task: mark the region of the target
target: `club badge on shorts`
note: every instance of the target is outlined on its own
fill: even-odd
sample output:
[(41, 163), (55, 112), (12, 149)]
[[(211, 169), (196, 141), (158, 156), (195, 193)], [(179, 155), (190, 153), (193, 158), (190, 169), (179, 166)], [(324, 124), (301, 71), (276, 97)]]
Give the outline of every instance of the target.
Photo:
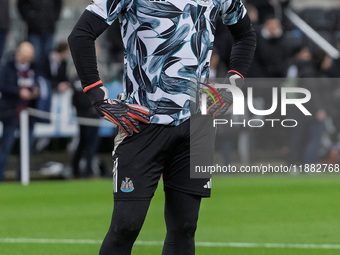
[(134, 189), (133, 183), (131, 179), (127, 177), (126, 176), (124, 181), (123, 179), (120, 190), (123, 192), (132, 192)]

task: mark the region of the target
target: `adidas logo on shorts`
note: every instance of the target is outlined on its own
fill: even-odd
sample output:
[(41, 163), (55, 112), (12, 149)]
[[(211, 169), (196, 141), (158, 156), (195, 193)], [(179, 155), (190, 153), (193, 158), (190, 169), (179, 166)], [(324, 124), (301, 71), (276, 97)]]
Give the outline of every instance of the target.
[(212, 181), (211, 177), (209, 181), (208, 181), (206, 185), (204, 185), (204, 188), (209, 189), (211, 189), (212, 185)]

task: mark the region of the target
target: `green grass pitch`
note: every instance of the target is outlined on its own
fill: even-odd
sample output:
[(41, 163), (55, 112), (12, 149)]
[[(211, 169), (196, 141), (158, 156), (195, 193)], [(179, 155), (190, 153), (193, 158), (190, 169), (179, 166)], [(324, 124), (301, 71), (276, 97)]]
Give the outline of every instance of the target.
[[(200, 215), (196, 239), (199, 244), (196, 248), (196, 254), (231, 255), (296, 255), (331, 255), (340, 254), (340, 179), (292, 178), (248, 178), (214, 178), (212, 198), (203, 200)], [(110, 221), (112, 209), (112, 185), (110, 180), (98, 180), (94, 181), (58, 181), (34, 182), (25, 187), (15, 183), (0, 183), (0, 255), (87, 255), (98, 254), (100, 243), (106, 233)], [(163, 217), (163, 193), (161, 183), (153, 200), (145, 223), (132, 254), (145, 255), (161, 254), (162, 247), (159, 243), (164, 239), (165, 227)], [(267, 244), (309, 244), (308, 248), (269, 248), (262, 245)], [(259, 244), (259, 247), (218, 247), (218, 243), (244, 243)], [(322, 250), (319, 246), (309, 245), (336, 245)], [(88, 240), (81, 244), (78, 240)], [(157, 242), (151, 246), (149, 241)], [(207, 243), (209, 247), (202, 246)]]

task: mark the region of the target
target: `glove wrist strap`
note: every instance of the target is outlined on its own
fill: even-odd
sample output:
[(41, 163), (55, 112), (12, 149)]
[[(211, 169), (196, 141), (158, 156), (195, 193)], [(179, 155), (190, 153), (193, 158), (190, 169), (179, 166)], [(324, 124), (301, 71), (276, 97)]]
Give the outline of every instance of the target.
[(97, 82), (87, 86), (83, 89), (83, 92), (85, 92), (89, 98), (93, 106), (94, 105), (104, 102), (102, 101), (107, 98), (107, 95), (106, 94), (101, 80)]
[(235, 70), (229, 70), (228, 72), (228, 76), (227, 74), (228, 78), (233, 75), (235, 74), (239, 75), (244, 81), (244, 76), (239, 72)]
[(84, 93), (85, 91), (85, 93), (90, 90), (94, 88), (102, 86), (102, 81), (100, 80), (90, 85), (86, 86), (83, 90)]

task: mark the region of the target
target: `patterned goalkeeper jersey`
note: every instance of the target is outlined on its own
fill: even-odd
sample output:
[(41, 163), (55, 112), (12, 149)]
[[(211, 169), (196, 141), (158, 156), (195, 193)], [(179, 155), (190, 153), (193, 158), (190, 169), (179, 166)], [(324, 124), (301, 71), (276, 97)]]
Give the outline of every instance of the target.
[(128, 102), (142, 105), (148, 107), (152, 113), (151, 123), (178, 125), (190, 117), (190, 95), (193, 81), (206, 78), (209, 74), (210, 59), (213, 47), (216, 20), (220, 14), (225, 25), (234, 25), (247, 13), (241, 0), (167, 0), (163, 1), (137, 0), (94, 0), (86, 9), (90, 11), (103, 19), (110, 25), (118, 18), (120, 23), (122, 36), (125, 49), (124, 69), (124, 80)]

